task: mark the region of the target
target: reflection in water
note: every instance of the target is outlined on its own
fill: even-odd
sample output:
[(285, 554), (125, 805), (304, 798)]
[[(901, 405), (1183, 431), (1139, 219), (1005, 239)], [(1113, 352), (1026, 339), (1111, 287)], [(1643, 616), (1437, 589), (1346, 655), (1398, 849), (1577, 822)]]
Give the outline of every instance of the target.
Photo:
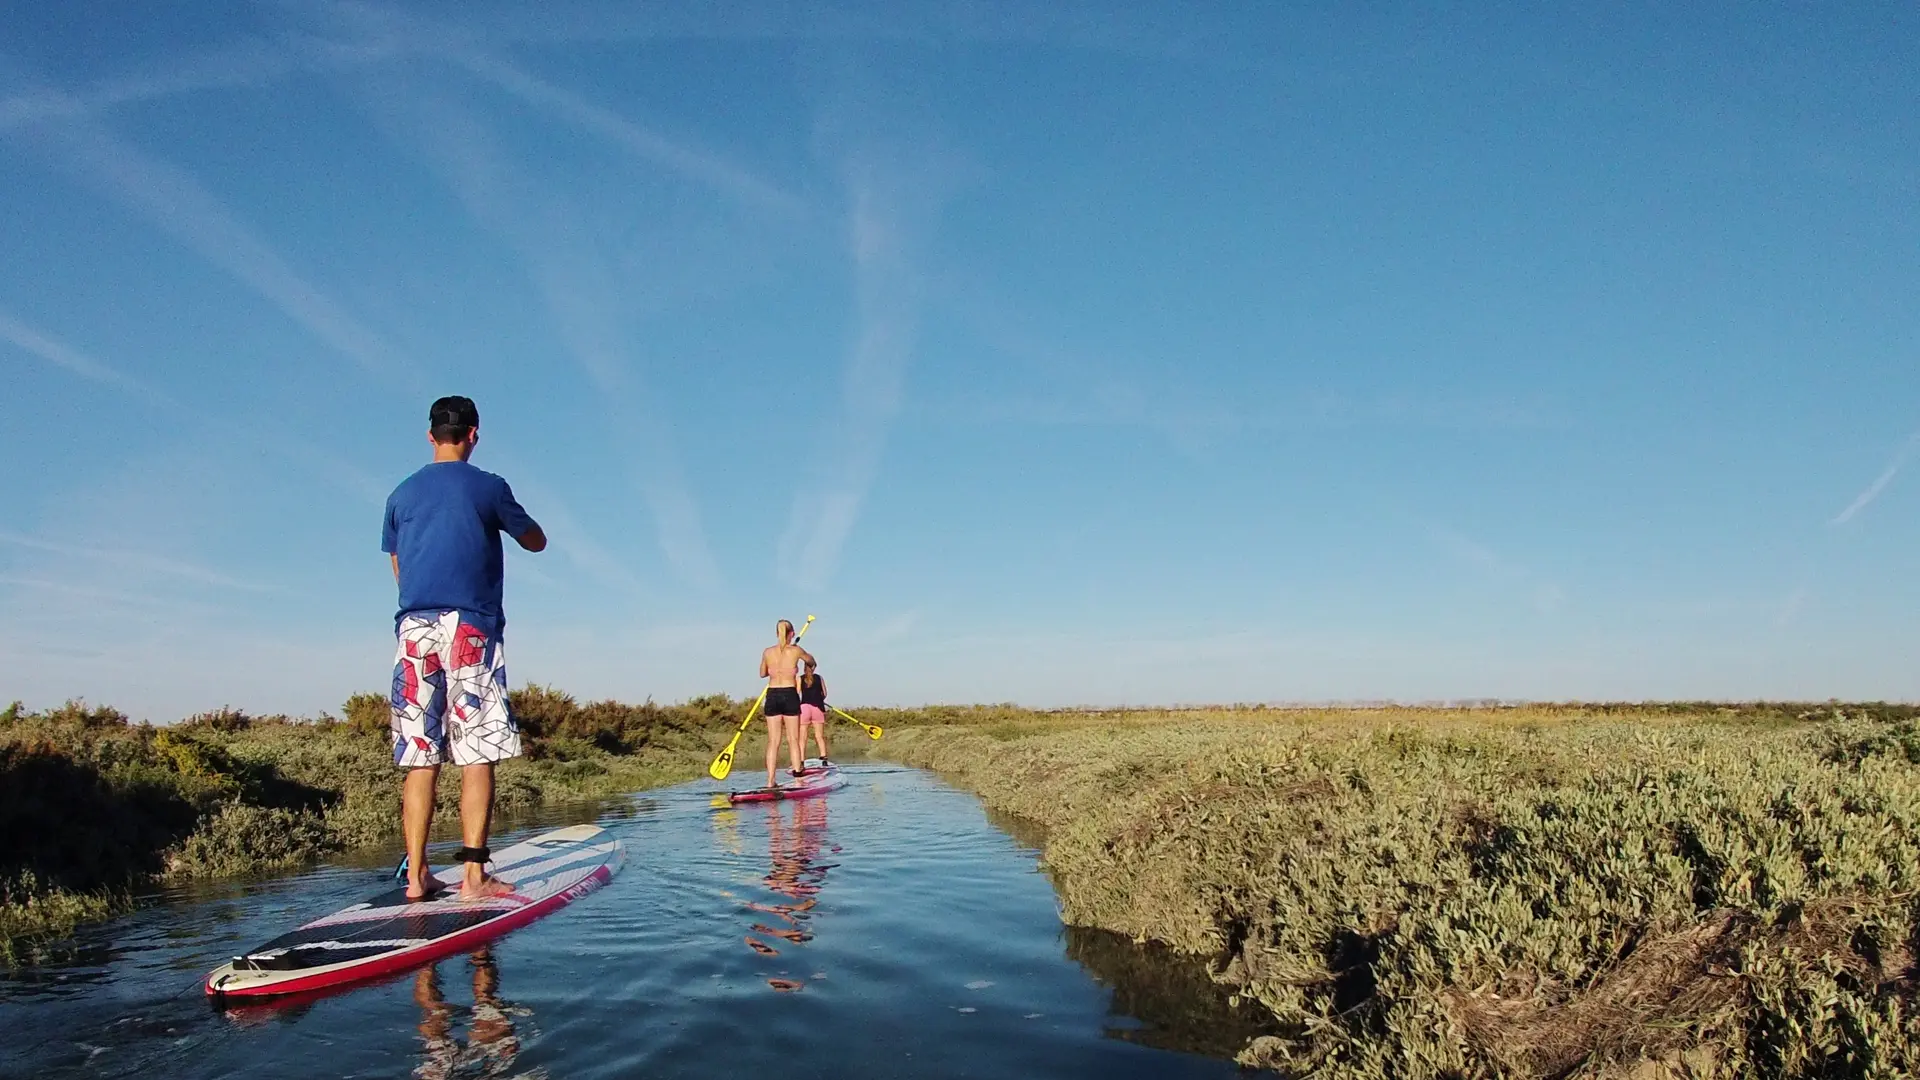
[(989, 823), (1009, 836), (1021, 846), (1036, 852), (1044, 851), (1047, 833), (1046, 826), (1032, 819), (1012, 814), (989, 807), (983, 807)]
[[(1232, 1058), (1255, 1036), (1278, 1033), (1269, 1013), (1256, 1004), (1233, 1005), (1231, 992), (1211, 979), (1204, 959), (1179, 954), (1159, 943), (1137, 944), (1128, 936), (1101, 929), (1070, 925), (1065, 927), (1066, 955), (1113, 992), (1103, 1033), (1108, 1037), (1154, 1048)], [(1034, 820), (988, 809), (989, 821), (1024, 847), (1044, 853), (1048, 829)]]
[(1277, 1033), (1269, 1013), (1253, 1002), (1234, 1006), (1229, 991), (1211, 980), (1203, 959), (1181, 955), (1158, 943), (1137, 944), (1126, 936), (1098, 928), (1066, 926), (1066, 955), (1112, 991), (1104, 1033), (1109, 1037), (1156, 1048), (1230, 1058), (1256, 1036)]
[(455, 1011), (441, 991), (439, 964), (421, 969), (414, 976), (413, 999), (423, 1012), (419, 1030), (424, 1048), (421, 1063), (412, 1074), (425, 1080), (448, 1080), (453, 1077), (497, 1077), (510, 1070), (522, 1047), (512, 1017), (529, 1015), (529, 1011), (505, 1001), (499, 994), (500, 974), (488, 948), (481, 948), (469, 956), (473, 1002), (464, 1046), (454, 1035)]
[[(744, 901), (743, 905), (757, 916), (744, 940), (748, 947), (765, 958), (781, 956), (781, 947), (766, 939), (800, 946), (813, 939), (810, 922), (830, 864), (818, 861), (826, 838), (828, 799), (818, 798), (764, 804), (771, 867), (760, 881), (778, 899), (770, 902)], [(731, 808), (717, 812), (715, 826), (730, 850), (741, 851), (738, 833), (738, 811)], [(803, 988), (805, 980), (785, 977), (769, 977), (766, 982), (776, 990), (791, 992)]]

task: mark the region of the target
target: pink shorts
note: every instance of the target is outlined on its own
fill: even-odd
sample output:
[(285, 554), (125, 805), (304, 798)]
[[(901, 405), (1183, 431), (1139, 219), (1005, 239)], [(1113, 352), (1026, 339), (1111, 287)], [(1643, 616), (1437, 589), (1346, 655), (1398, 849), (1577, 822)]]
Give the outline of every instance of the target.
[(803, 703), (800, 707), (800, 720), (802, 724), (824, 725), (826, 720), (825, 714), (820, 707)]

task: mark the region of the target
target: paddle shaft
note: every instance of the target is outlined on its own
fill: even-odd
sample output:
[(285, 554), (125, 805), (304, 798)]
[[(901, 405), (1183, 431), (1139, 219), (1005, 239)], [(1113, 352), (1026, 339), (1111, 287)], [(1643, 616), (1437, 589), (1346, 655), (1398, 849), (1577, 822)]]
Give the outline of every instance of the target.
[(877, 740), (881, 738), (884, 730), (880, 725), (870, 725), (863, 722), (836, 707), (828, 705), (828, 708), (845, 719), (863, 728), (871, 739)]

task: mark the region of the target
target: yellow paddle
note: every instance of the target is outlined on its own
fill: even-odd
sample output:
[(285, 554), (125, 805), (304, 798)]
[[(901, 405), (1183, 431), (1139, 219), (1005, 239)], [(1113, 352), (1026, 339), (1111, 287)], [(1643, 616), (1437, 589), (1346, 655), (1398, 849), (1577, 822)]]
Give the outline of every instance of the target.
[(727, 745), (710, 764), (709, 773), (715, 780), (725, 780), (730, 773), (738, 743), (754, 715), (763, 703), (767, 690), (764, 686)]
[[(768, 688), (764, 687), (746, 714), (727, 745), (710, 764), (709, 773), (715, 780), (725, 780), (730, 773), (738, 744), (755, 714), (764, 702)], [(797, 644), (815, 619), (810, 613), (793, 641)]]
[(880, 725), (870, 725), (863, 722), (836, 707), (829, 706), (832, 711), (849, 721), (854, 723), (865, 730), (870, 739), (877, 740), (882, 739), (883, 729)]

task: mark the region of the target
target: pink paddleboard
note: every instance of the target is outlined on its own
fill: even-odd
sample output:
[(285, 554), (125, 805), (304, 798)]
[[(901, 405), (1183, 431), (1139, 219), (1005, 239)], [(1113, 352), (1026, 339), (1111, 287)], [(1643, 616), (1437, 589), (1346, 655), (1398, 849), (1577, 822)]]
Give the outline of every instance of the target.
[(838, 767), (828, 763), (824, 766), (812, 765), (801, 775), (775, 787), (729, 792), (727, 798), (731, 804), (808, 798), (820, 796), (844, 786), (845, 779)]

